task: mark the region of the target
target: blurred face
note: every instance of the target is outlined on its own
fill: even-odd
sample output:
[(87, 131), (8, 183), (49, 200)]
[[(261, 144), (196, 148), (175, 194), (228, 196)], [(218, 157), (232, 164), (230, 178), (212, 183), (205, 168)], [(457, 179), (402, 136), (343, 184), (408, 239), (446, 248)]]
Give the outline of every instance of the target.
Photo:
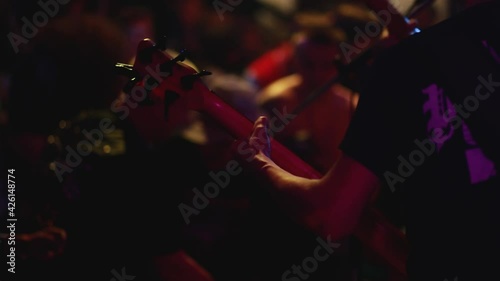
[(339, 73), (335, 62), (335, 58), (340, 53), (336, 44), (323, 44), (302, 40), (297, 46), (296, 56), (295, 56), (297, 71), (303, 78), (306, 85), (317, 86), (326, 82)]

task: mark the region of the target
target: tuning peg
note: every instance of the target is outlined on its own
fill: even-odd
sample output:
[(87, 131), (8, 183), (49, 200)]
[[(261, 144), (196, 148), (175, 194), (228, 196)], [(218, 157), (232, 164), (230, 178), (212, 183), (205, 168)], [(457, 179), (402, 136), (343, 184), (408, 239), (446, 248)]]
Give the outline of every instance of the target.
[(160, 71), (165, 72), (172, 73), (172, 67), (175, 63), (184, 61), (186, 59), (187, 51), (186, 49), (182, 49), (177, 56), (168, 61), (161, 64), (160, 67)]
[(135, 70), (134, 70), (132, 65), (123, 63), (116, 63), (115, 66), (115, 70), (117, 74), (122, 75), (129, 78), (129, 80), (124, 87), (123, 90), (125, 93), (130, 94), (135, 85), (137, 84), (138, 80), (138, 75)]
[(179, 94), (175, 92), (170, 90), (166, 90), (164, 94), (164, 114), (165, 120), (168, 116), (169, 108), (171, 104), (175, 102), (180, 96)]
[(116, 63), (115, 66), (115, 71), (117, 74), (125, 76), (131, 79), (136, 77), (137, 75), (136, 71), (134, 70), (132, 65), (123, 63)]
[(171, 60), (174, 62), (179, 62), (179, 61), (181, 62), (185, 60), (187, 55), (187, 51), (186, 49), (182, 49), (176, 57)]
[(124, 87), (123, 90), (126, 94), (130, 94), (132, 90), (137, 83), (138, 82), (138, 78), (136, 77), (132, 77), (127, 83)]
[[(137, 84), (139, 80), (138, 77), (134, 77), (130, 79), (124, 87), (123, 90), (127, 95), (129, 95), (133, 92), (132, 91)], [(142, 106), (149, 106), (154, 105), (154, 101), (151, 99), (150, 95), (151, 91), (147, 91), (146, 96), (144, 99), (144, 100), (139, 101), (139, 103), (138, 104)], [(148, 81), (147, 83), (151, 84), (155, 82)], [(153, 78), (148, 78), (151, 79), (155, 79)]]
[(183, 88), (187, 90), (192, 88), (194, 83), (197, 78), (204, 76), (211, 75), (212, 73), (208, 71), (204, 70), (203, 70), (200, 72), (185, 76), (181, 78), (181, 84)]

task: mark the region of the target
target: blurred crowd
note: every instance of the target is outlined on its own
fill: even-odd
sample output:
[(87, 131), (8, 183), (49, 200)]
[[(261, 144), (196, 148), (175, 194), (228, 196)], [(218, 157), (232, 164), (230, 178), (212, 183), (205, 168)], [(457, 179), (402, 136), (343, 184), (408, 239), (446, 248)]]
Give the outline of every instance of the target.
[[(361, 1), (208, 1), (204, 0), (160, 1), (75, 0), (0, 1), (0, 13), (2, 38), (0, 49), (0, 165), (3, 174), (7, 169), (16, 169), (16, 276), (21, 280), (48, 279), (75, 280), (245, 280), (249, 281), (280, 280), (284, 272), (311, 255), (318, 244), (316, 235), (296, 223), (280, 211), (255, 180), (244, 172), (232, 177), (229, 185), (210, 201), (210, 205), (191, 216), (187, 225), (180, 203), (193, 204), (193, 188), (201, 188), (212, 180), (210, 172), (223, 170), (232, 158), (230, 149), (234, 140), (212, 117), (190, 111), (163, 141), (152, 143), (141, 134), (141, 128), (152, 124), (138, 124), (116, 115), (114, 108), (127, 100), (125, 89), (128, 79), (116, 73), (115, 63), (135, 64), (139, 42), (145, 38), (164, 43), (166, 52), (173, 58), (185, 49), (188, 64), (198, 70), (206, 69), (213, 74), (203, 78), (208, 88), (252, 122), (259, 114), (277, 118), (284, 110), (297, 115), (275, 138), (321, 173), (327, 172), (339, 157), (338, 147), (357, 104), (360, 75), (370, 59), (362, 61), (357, 68), (348, 68), (342, 42), (354, 45), (357, 28), (365, 29), (366, 23), (379, 20)], [(399, 280), (384, 263), (353, 237), (340, 242), (340, 247), (307, 280)], [(460, 10), (460, 1), (436, 1), (413, 16), (420, 28), (426, 28)], [(381, 194), (378, 204), (391, 222), (404, 231), (404, 222), (393, 194)], [(5, 222), (7, 216), (6, 181), (1, 181), (0, 215)], [(421, 1), (398, 1), (400, 11), (406, 14)], [(370, 50), (384, 40), (384, 32), (379, 32), (362, 50)], [(310, 101), (312, 90), (322, 91)], [(107, 119), (106, 130), (95, 131), (102, 126)], [(94, 141), (87, 148), (83, 140)]]

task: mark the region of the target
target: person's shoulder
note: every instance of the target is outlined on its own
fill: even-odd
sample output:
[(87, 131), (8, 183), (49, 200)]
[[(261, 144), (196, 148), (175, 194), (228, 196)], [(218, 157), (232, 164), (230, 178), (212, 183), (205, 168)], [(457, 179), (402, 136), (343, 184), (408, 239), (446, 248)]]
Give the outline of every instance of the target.
[(347, 87), (340, 83), (336, 83), (331, 87), (331, 91), (335, 94), (334, 95), (343, 99), (350, 100), (352, 96), (356, 94), (351, 88)]
[(350, 109), (351, 108), (354, 110), (357, 106), (357, 105), (359, 98), (359, 93), (355, 91), (348, 87), (347, 87), (340, 83), (339, 83), (332, 85), (333, 97), (333, 101), (337, 104), (348, 104)]

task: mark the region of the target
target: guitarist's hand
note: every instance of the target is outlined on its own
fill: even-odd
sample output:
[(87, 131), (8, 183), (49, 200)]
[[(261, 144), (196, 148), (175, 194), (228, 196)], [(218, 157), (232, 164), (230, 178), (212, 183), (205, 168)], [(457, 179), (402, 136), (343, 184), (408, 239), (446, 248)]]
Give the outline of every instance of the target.
[[(269, 122), (267, 116), (261, 116), (255, 120), (250, 136), (246, 139), (237, 139), (234, 143), (232, 147), (233, 154), (239, 159), (243, 159), (247, 162), (253, 162), (257, 156), (263, 156), (270, 159), (271, 151), (271, 144), (270, 137), (268, 133)], [(248, 151), (252, 152), (250, 157), (248, 157)]]
[(271, 159), (271, 144), (270, 137), (268, 133), (268, 118), (264, 116), (260, 116), (255, 122), (251, 133), (248, 139), (240, 139), (235, 141), (232, 147), (232, 151), (236, 158), (239, 159), (242, 164), (258, 172), (266, 163), (274, 163)]
[(268, 134), (268, 130), (269, 124), (268, 118), (264, 116), (260, 116), (254, 123), (253, 131), (249, 139), (249, 143), (251, 147), (255, 148), (258, 154), (264, 155), (270, 158), (271, 150), (270, 138)]

